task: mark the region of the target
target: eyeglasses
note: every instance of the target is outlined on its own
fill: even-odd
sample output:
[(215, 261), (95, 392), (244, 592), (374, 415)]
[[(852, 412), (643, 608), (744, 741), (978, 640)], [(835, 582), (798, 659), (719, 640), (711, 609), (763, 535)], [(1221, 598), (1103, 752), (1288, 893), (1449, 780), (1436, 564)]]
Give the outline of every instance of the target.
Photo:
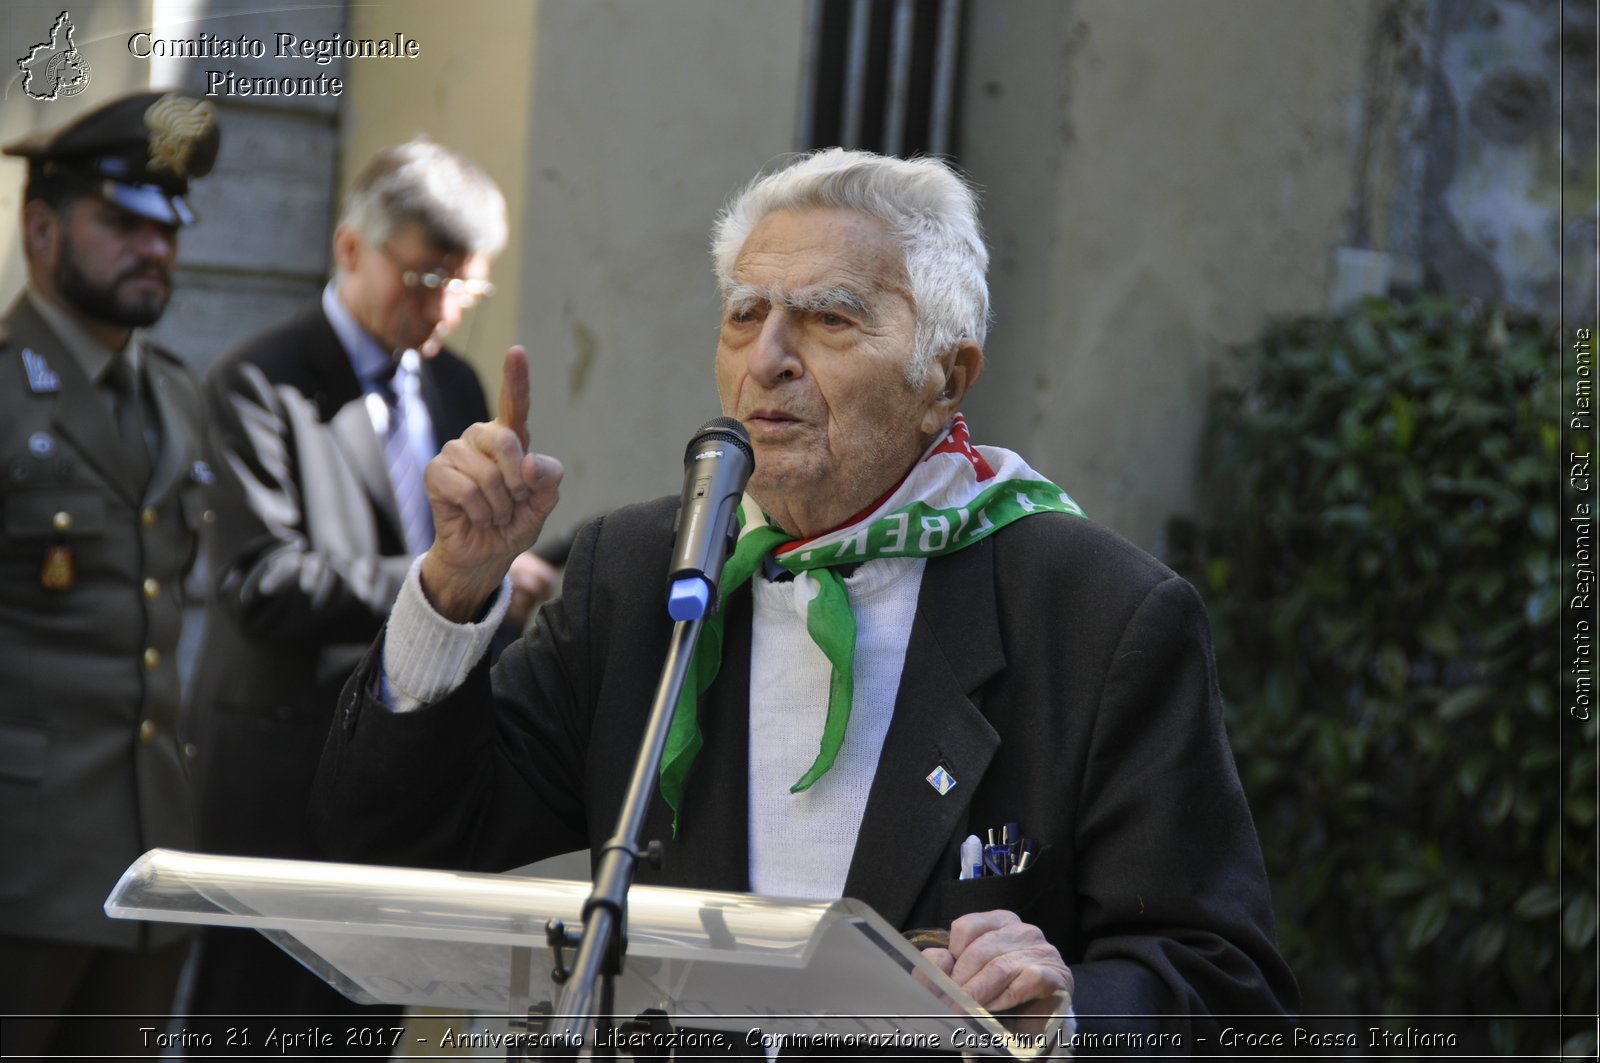
[(496, 287), (487, 280), (460, 278), (438, 269), (424, 271), (410, 268), (385, 246), (380, 250), (400, 271), (399, 277), (403, 286), (413, 292), (421, 289), (429, 291), (440, 291), (454, 298), (464, 308), (469, 309), (480, 301), (493, 295)]

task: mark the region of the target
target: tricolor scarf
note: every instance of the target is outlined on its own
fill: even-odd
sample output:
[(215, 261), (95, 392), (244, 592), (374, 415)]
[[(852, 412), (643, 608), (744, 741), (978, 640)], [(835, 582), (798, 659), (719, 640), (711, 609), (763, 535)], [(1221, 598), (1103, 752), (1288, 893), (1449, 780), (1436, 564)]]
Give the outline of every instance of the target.
[(1031, 469), (1017, 454), (1001, 448), (970, 445), (966, 421), (958, 413), (951, 426), (889, 494), (865, 514), (839, 528), (808, 539), (795, 539), (771, 523), (747, 493), (740, 506), (741, 533), (722, 574), (718, 607), (704, 622), (669, 732), (659, 776), (662, 795), (677, 815), (686, 781), (703, 740), (697, 721), (697, 698), (710, 687), (720, 669), (726, 600), (752, 577), (770, 552), (779, 567), (815, 582), (818, 590), (807, 606), (807, 631), (831, 664), (829, 701), (818, 755), (809, 770), (791, 787), (792, 794), (806, 790), (831, 768), (842, 745), (851, 709), (856, 625), (844, 580), (832, 567), (883, 558), (937, 557), (960, 550), (1014, 521), (1036, 513), (1055, 512), (1083, 516), (1083, 511), (1066, 493)]

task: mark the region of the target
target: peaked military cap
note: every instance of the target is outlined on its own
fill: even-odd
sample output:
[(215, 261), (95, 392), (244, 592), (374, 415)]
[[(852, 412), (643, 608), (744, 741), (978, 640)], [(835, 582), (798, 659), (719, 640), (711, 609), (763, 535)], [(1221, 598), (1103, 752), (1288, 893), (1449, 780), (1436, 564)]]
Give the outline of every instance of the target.
[(220, 143), (220, 131), (213, 107), (207, 102), (174, 92), (144, 92), (113, 100), (54, 130), (40, 131), (4, 146), (0, 152), (29, 159), (30, 178), (78, 180), (108, 201), (132, 213), (164, 224), (189, 225), (197, 219), (185, 199), (190, 180), (207, 174), (214, 164)]

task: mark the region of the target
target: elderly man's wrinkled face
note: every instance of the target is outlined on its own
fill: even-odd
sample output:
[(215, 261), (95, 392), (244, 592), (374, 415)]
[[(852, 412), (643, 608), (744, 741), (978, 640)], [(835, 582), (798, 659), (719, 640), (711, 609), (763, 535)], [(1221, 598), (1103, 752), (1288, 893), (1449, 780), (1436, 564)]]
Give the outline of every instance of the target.
[(914, 354), (916, 319), (900, 246), (881, 221), (846, 209), (775, 211), (756, 225), (739, 253), (725, 297), (716, 371), (722, 410), (747, 426), (757, 458), (749, 490), (781, 527), (796, 535), (814, 535), (847, 521), (896, 485), (950, 414), (936, 396), (945, 379), (937, 369), (917, 388), (908, 383), (907, 371)]

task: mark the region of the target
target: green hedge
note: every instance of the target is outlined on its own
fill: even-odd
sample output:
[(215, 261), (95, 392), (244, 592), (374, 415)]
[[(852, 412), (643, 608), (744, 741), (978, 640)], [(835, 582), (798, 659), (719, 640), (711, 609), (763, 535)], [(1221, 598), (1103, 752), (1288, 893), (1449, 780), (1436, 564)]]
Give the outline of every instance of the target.
[[(1214, 395), (1207, 449), (1210, 517), (1171, 528), (1177, 565), (1203, 591), (1212, 613), (1230, 733), (1272, 878), (1281, 946), (1301, 981), (1306, 1013), (1407, 1014), (1592, 1013), (1595, 994), (1595, 720), (1580, 725), (1561, 710), (1559, 518), (1562, 438), (1556, 338), (1534, 322), (1432, 298), (1404, 306), (1375, 300), (1346, 315), (1278, 323), (1236, 354), (1228, 384)], [(1490, 1023), (1485, 1050), (1556, 1052), (1556, 1024)], [(1561, 1030), (1569, 1051), (1594, 1051), (1593, 1021)], [(1480, 1024), (1463, 1024), (1464, 1038), (1482, 1037)]]

